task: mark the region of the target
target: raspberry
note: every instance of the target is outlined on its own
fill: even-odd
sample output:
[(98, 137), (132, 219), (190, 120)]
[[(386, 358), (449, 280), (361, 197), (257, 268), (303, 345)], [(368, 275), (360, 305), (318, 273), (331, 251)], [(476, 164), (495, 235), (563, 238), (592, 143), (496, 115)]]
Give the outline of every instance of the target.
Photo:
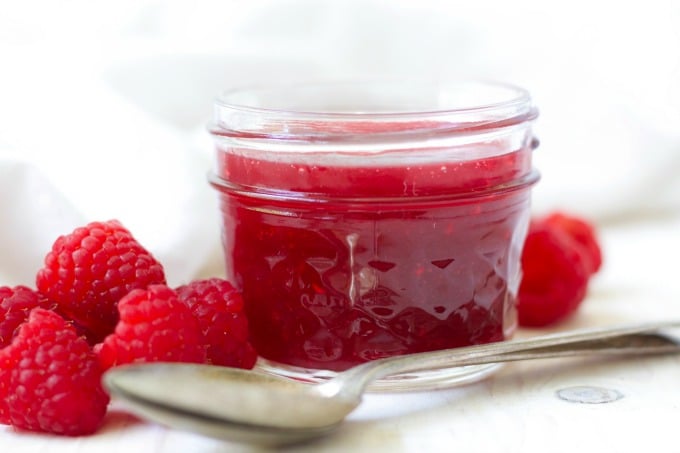
[(156, 361), (206, 363), (206, 355), (200, 328), (189, 307), (179, 300), (176, 292), (164, 285), (151, 285), (145, 290), (134, 290), (121, 299), (118, 305), (120, 319), (113, 333), (106, 337), (103, 343), (96, 346), (95, 350), (104, 369), (127, 363)]
[(594, 274), (601, 268), (602, 262), (602, 254), (594, 227), (589, 223), (583, 219), (562, 213), (558, 212), (547, 216), (542, 221), (551, 226), (562, 230), (570, 236), (582, 249), (588, 270), (589, 274)]
[(6, 286), (0, 287), (0, 349), (10, 344), (15, 332), (19, 325), (26, 321), (31, 310), (36, 307), (49, 308), (51, 305), (46, 298), (37, 292), (25, 286), (17, 286), (13, 288)]
[(581, 247), (563, 230), (541, 220), (535, 220), (531, 222), (521, 258), (523, 275), (518, 294), (518, 310), (519, 324), (523, 326), (543, 326), (555, 323), (567, 317), (576, 310), (585, 297), (590, 274), (588, 264)]
[(85, 340), (77, 335), (74, 329), (56, 313), (40, 308), (32, 310), (26, 323), (22, 324), (10, 345), (0, 351), (0, 392), (6, 405), (0, 409), (0, 416), (17, 428), (22, 429), (74, 436), (92, 433), (102, 424), (109, 398), (102, 388), (100, 382), (102, 371), (93, 352)]
[(114, 330), (118, 317), (116, 306), (119, 300), (133, 289), (142, 289), (152, 284), (165, 284), (164, 270), (159, 262), (133, 238), (129, 231), (116, 220), (106, 222), (94, 222), (74, 230), (71, 234), (59, 237), (46, 257), (44, 266), (37, 274), (36, 283), (39, 291), (58, 304), (58, 310), (77, 322), (91, 333), (90, 341), (94, 342), (99, 341)]
[(177, 288), (177, 292), (180, 298), (190, 307), (202, 330), (206, 347), (207, 358), (212, 364), (249, 369), (253, 368), (257, 358), (257, 354), (248, 340), (248, 324), (241, 295), (228, 281), (214, 278), (210, 279), (195, 281)]

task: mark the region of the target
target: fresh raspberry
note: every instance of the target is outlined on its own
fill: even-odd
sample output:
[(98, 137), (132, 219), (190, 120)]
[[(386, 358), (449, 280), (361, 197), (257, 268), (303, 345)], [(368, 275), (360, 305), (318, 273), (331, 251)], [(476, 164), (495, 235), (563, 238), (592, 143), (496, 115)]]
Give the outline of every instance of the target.
[(105, 222), (94, 222), (74, 230), (71, 234), (59, 237), (46, 257), (44, 267), (37, 274), (36, 283), (39, 291), (58, 304), (58, 310), (80, 324), (92, 333), (91, 341), (99, 341), (114, 330), (118, 317), (117, 304), (120, 299), (133, 289), (142, 289), (152, 284), (165, 284), (165, 276), (161, 264), (133, 238), (130, 232), (116, 220)]
[(0, 378), (0, 391), (6, 404), (4, 418), (17, 428), (73, 436), (92, 433), (102, 424), (109, 398), (102, 388), (100, 381), (102, 372), (96, 357), (85, 340), (77, 335), (74, 329), (56, 313), (40, 308), (32, 310), (26, 323), (22, 324), (10, 345), (0, 351), (0, 364), (2, 371)]
[(585, 297), (590, 273), (583, 251), (565, 231), (543, 221), (535, 220), (531, 222), (521, 258), (523, 275), (518, 294), (518, 310), (519, 324), (523, 326), (543, 326), (555, 323), (567, 317), (576, 310)]
[(49, 308), (51, 304), (46, 298), (37, 292), (25, 286), (18, 286), (14, 287), (2, 286), (0, 289), (0, 349), (10, 344), (15, 332), (19, 325), (26, 321), (31, 310), (36, 307)]
[(546, 224), (564, 231), (582, 248), (589, 274), (594, 274), (601, 268), (602, 262), (602, 253), (594, 226), (585, 220), (574, 216), (559, 212), (555, 212), (542, 219)]
[(207, 348), (207, 358), (212, 364), (249, 369), (253, 368), (257, 358), (257, 353), (248, 340), (248, 324), (241, 295), (228, 281), (216, 278), (204, 280), (198, 280), (177, 288), (177, 292), (180, 298), (190, 307), (202, 330)]
[(103, 343), (96, 346), (95, 350), (104, 369), (127, 363), (156, 361), (206, 363), (206, 355), (200, 328), (189, 307), (179, 300), (176, 292), (164, 285), (151, 285), (145, 290), (134, 290), (120, 300), (118, 307), (120, 319), (113, 333), (106, 337)]

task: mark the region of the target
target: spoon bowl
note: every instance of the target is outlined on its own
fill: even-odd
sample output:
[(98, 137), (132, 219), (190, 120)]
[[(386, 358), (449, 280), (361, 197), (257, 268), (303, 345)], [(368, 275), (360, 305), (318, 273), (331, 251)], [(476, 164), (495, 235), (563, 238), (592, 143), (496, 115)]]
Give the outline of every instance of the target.
[(544, 358), (599, 354), (643, 354), (680, 352), (680, 346), (674, 338), (655, 333), (661, 329), (680, 326), (680, 322), (669, 321), (611, 328), (583, 330), (518, 340), (401, 356), (371, 361), (350, 369), (321, 384), (312, 384), (252, 371), (207, 365), (168, 363), (153, 363), (121, 366), (108, 371), (104, 377), (104, 384), (114, 398), (122, 402), (133, 413), (168, 426), (191, 431), (218, 438), (241, 442), (274, 445), (290, 444), (325, 435), (334, 430), (361, 402), (362, 396), (372, 382), (390, 375), (429, 369)]
[[(332, 431), (360, 402), (325, 396), (320, 387), (256, 372), (232, 368), (190, 364), (159, 363), (146, 366), (125, 366), (107, 373), (105, 381), (110, 393), (120, 400), (125, 401), (125, 406), (133, 413), (165, 425), (231, 441), (272, 445), (288, 444), (325, 435)], [(324, 411), (318, 411), (319, 406), (323, 407)], [(263, 386), (269, 390), (263, 393)]]

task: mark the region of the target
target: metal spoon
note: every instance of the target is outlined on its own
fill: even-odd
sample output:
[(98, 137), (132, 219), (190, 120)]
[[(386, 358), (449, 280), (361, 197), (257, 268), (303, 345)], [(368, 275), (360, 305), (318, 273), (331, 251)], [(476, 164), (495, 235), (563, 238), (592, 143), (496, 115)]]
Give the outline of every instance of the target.
[(120, 366), (109, 371), (104, 375), (104, 384), (114, 398), (123, 402), (126, 408), (139, 416), (172, 427), (232, 441), (271, 445), (289, 444), (325, 435), (337, 427), (348, 414), (360, 404), (362, 395), (374, 380), (405, 372), (521, 360), (595, 354), (642, 354), (680, 352), (680, 346), (674, 339), (655, 333), (663, 328), (680, 327), (680, 320), (619, 327), (582, 330), (490, 344), (400, 356), (372, 361), (350, 369), (323, 383), (314, 385), (251, 371), (206, 365), (159, 363)]

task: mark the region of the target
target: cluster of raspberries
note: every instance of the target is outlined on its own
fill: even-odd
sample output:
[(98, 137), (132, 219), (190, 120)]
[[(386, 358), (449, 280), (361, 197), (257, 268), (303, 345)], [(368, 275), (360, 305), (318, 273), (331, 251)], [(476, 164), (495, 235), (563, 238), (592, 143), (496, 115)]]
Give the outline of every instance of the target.
[(248, 340), (248, 326), (240, 294), (224, 279), (199, 280), (177, 288), (168, 288), (162, 265), (136, 241), (129, 231), (117, 221), (91, 223), (57, 239), (37, 274), (35, 290), (26, 286), (0, 287), (0, 423), (11, 425), (18, 429), (74, 436), (92, 433), (102, 425), (109, 399), (101, 384), (101, 374), (109, 368), (128, 363), (153, 361), (207, 363), (250, 369), (258, 356)]

